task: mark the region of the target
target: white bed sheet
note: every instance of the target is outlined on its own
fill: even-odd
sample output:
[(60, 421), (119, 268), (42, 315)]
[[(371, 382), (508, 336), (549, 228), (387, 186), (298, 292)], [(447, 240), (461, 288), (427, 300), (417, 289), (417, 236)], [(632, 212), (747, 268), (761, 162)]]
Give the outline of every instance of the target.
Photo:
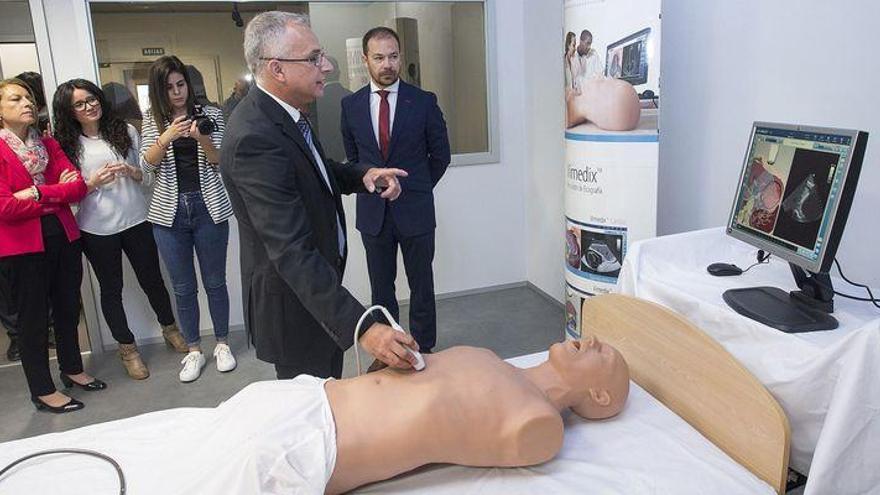
[[(531, 468), (499, 469), (470, 468), (458, 466), (430, 466), (398, 478), (364, 487), (357, 493), (506, 494), (698, 494), (713, 493), (736, 494), (773, 494), (773, 490), (718, 449), (685, 422), (633, 383), (630, 398), (622, 414), (611, 420), (592, 422), (583, 420), (572, 414), (567, 415), (564, 445), (558, 456), (550, 462)], [(0, 444), (0, 467), (28, 453), (47, 448), (69, 447), (94, 449), (112, 456), (122, 465), (127, 479), (129, 495), (179, 494), (180, 480), (211, 476), (219, 470), (236, 469), (235, 465), (224, 465), (216, 443), (210, 456), (203, 450), (185, 447), (206, 435), (206, 429), (231, 424), (239, 418), (218, 417), (217, 408), (178, 408), (46, 435)], [(102, 461), (82, 456), (68, 456), (63, 459), (47, 457), (30, 461), (0, 482), (0, 494), (34, 494), (62, 492), (68, 495), (83, 494), (96, 495), (117, 493), (116, 475), (112, 467)], [(512, 359), (511, 364), (524, 367), (535, 365), (546, 359), (545, 352)], [(235, 460), (235, 445), (228, 445), (229, 460)], [(230, 486), (230, 494), (244, 493)]]
[[(791, 426), (790, 466), (809, 476), (804, 495), (880, 495), (880, 379), (880, 315), (872, 305), (836, 297), (834, 316), (841, 322), (837, 330), (796, 334), (786, 334), (737, 314), (722, 299), (724, 290), (742, 287), (773, 286), (788, 290), (796, 289), (788, 264), (774, 257), (769, 264), (758, 266), (738, 277), (713, 277), (706, 272), (706, 265), (719, 261), (735, 263), (744, 268), (755, 260), (756, 249), (727, 235), (722, 227), (645, 240), (632, 244), (625, 258), (618, 283), (618, 292), (658, 303), (680, 314), (717, 341), (763, 383), (784, 409)], [(859, 290), (835, 278), (833, 287), (844, 293), (859, 294)], [(858, 273), (849, 275), (858, 280)]]

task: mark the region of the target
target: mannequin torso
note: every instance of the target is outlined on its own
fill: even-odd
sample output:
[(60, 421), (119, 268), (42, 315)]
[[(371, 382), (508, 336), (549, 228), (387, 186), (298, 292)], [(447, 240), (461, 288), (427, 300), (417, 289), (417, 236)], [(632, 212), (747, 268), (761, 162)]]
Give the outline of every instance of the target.
[(388, 369), (353, 379), (327, 382), (325, 388), (336, 426), (337, 442), (336, 466), (327, 487), (327, 493), (343, 492), (366, 483), (391, 477), (429, 463), (450, 463), (473, 466), (521, 466), (539, 464), (552, 458), (562, 446), (563, 424), (559, 411), (524, 372), (504, 362), (488, 349), (457, 347), (426, 356), (426, 369), (421, 372), (398, 372)]

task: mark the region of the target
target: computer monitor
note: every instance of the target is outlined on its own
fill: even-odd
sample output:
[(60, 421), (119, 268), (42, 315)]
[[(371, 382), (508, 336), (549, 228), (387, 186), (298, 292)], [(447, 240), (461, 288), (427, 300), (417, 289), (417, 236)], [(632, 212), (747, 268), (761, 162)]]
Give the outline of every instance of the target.
[(651, 28), (646, 28), (611, 44), (607, 46), (605, 75), (612, 78), (618, 78), (626, 81), (634, 86), (647, 83), (648, 77), (648, 41), (651, 32)]
[(735, 311), (786, 332), (816, 331), (836, 328), (837, 322), (829, 313), (833, 312), (833, 289), (828, 274), (840, 242), (853, 199), (869, 134), (862, 131), (756, 122), (754, 123), (727, 228), (729, 235), (788, 261), (800, 291), (787, 292), (769, 286), (725, 291), (724, 299)]

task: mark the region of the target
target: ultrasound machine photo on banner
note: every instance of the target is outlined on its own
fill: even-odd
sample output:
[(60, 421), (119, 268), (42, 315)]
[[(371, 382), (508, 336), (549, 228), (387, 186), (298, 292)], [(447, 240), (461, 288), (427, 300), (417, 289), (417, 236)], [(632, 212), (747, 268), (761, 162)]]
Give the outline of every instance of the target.
[(638, 91), (640, 99), (653, 99), (659, 96), (657, 89), (648, 87), (648, 77), (650, 58), (650, 50), (651, 28), (646, 28), (607, 45), (606, 58), (605, 76), (626, 81), (633, 85)]
[(869, 134), (862, 131), (756, 122), (753, 126), (737, 190), (726, 229), (729, 235), (789, 262), (793, 276), (800, 290), (787, 292), (775, 287), (758, 287), (727, 290), (723, 296), (727, 304), (740, 314), (780, 330), (791, 333), (835, 329), (839, 324), (832, 315), (834, 290), (828, 273), (834, 260), (854, 197)]

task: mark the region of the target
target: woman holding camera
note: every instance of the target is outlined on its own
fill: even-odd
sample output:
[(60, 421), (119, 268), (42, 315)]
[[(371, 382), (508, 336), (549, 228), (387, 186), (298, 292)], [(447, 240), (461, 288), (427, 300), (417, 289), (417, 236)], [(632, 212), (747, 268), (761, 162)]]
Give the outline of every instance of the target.
[(19, 335), (22, 365), (33, 403), (37, 409), (58, 413), (64, 413), (83, 409), (83, 403), (57, 391), (50, 372), (47, 342), (50, 299), (54, 310), (57, 355), (62, 381), (67, 388), (75, 386), (88, 391), (104, 390), (107, 385), (84, 372), (78, 339), (80, 304), (79, 292), (82, 275), (80, 233), (69, 205), (79, 201), (86, 195), (86, 183), (53, 138), (42, 135), (36, 128), (38, 114), (33, 93), (23, 81), (16, 79), (0, 80), (0, 266), (10, 274), (11, 289), (18, 311)]
[(170, 274), (177, 304), (178, 318), (189, 352), (181, 362), (180, 380), (188, 383), (197, 379), (206, 363), (200, 347), (198, 290), (193, 258), (194, 250), (199, 262), (200, 272), (207, 296), (216, 343), (213, 353), (218, 371), (225, 372), (235, 368), (236, 363), (228, 344), (229, 300), (226, 282), (226, 258), (229, 230), (227, 219), (234, 214), (218, 171), (219, 153), (224, 131), (222, 112), (212, 107), (197, 107), (185, 65), (175, 56), (164, 56), (154, 62), (149, 71), (149, 96), (151, 108), (144, 114), (141, 165), (145, 172), (156, 175), (148, 214), (160, 254)]
[(83, 249), (95, 272), (100, 286), (101, 309), (112, 334), (118, 345), (120, 358), (129, 376), (134, 379), (146, 379), (150, 374), (136, 347), (135, 338), (128, 325), (122, 301), (123, 278), (122, 253), (126, 255), (159, 321), (166, 343), (180, 352), (189, 352), (176, 324), (169, 297), (160, 272), (158, 254), (151, 226), (147, 220), (147, 206), (143, 188), (150, 183), (152, 176), (141, 171), (138, 156), (140, 138), (135, 128), (117, 117), (101, 89), (91, 82), (83, 79), (75, 79), (61, 84), (54, 94), (53, 107), (56, 138), (70, 161), (83, 173), (89, 192), (80, 203), (76, 216), (82, 235)]

